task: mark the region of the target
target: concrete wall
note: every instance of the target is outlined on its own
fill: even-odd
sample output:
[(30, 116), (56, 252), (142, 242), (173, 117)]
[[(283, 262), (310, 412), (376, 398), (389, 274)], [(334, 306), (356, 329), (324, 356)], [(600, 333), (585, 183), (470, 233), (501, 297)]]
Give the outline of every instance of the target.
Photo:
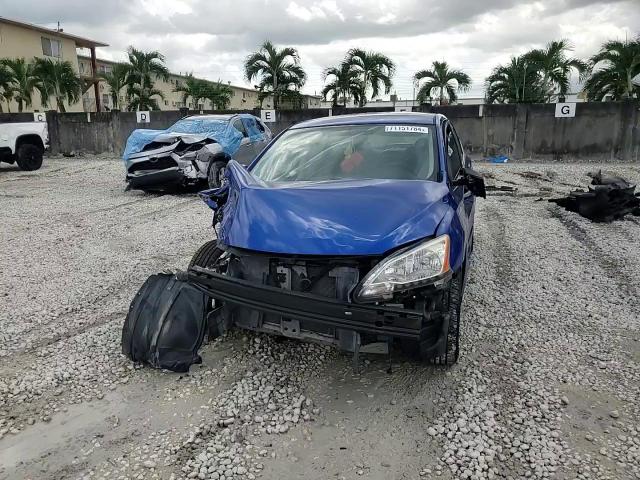
[[(66, 113), (47, 112), (47, 120), (49, 127), (51, 153), (81, 152), (94, 153), (109, 153), (120, 155), (131, 132), (137, 128), (166, 129), (189, 112), (184, 109), (180, 111), (153, 111), (150, 116), (151, 122), (138, 125), (135, 112)], [(277, 134), (294, 124), (309, 119), (328, 116), (330, 109), (277, 110), (277, 122), (268, 124), (273, 133)], [(260, 116), (259, 110), (232, 110), (220, 111), (204, 111), (204, 113), (226, 114), (249, 113)], [(363, 109), (338, 109), (333, 111), (334, 115), (363, 112)], [(28, 114), (32, 119), (32, 114)]]
[[(450, 118), (468, 152), (477, 157), (505, 154), (514, 159), (583, 159), (640, 161), (640, 102), (622, 102), (618, 103), (580, 103), (576, 105), (576, 116), (572, 118), (555, 118), (555, 104), (525, 105), (474, 105), (423, 107), (428, 111), (441, 113)], [(186, 114), (186, 110), (151, 112), (151, 124), (136, 124), (136, 112), (72, 113), (61, 114), (54, 112), (47, 113), (52, 153), (75, 152), (121, 154), (128, 136), (136, 128), (165, 129)], [(268, 125), (276, 135), (293, 124), (310, 119), (327, 116), (331, 110), (325, 109), (277, 110), (276, 122)], [(392, 110), (388, 108), (375, 109), (339, 108), (330, 112), (335, 115)], [(32, 120), (31, 114), (0, 114), (0, 122)], [(259, 110), (245, 110), (244, 112), (259, 115)], [(206, 113), (225, 113), (218, 111)]]
[(487, 156), (505, 154), (516, 159), (614, 159), (640, 161), (640, 102), (609, 102), (577, 103), (575, 118), (555, 118), (555, 104), (533, 104), (445, 106), (424, 106), (422, 110), (446, 115), (451, 120), (467, 150), (477, 155)]

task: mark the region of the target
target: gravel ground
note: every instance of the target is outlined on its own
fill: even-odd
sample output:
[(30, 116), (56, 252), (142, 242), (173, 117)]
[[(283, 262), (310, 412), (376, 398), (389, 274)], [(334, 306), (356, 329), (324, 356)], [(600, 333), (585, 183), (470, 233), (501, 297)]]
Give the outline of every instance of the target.
[[(123, 191), (121, 163), (110, 159), (47, 159), (39, 172), (22, 172), (8, 165), (0, 166), (0, 274), (0, 479), (149, 478), (252, 479), (256, 478), (303, 479), (527, 478), (640, 479), (640, 243), (640, 218), (603, 225), (593, 223), (540, 199), (583, 185), (596, 165), (523, 164), (477, 165), (491, 183), (517, 187), (514, 193), (495, 193), (477, 205), (475, 259), (464, 299), (462, 358), (449, 370), (419, 365), (395, 355), (391, 375), (385, 359), (367, 356), (361, 374), (353, 373), (351, 359), (329, 348), (237, 331), (202, 348), (203, 364), (182, 375), (134, 366), (120, 355), (120, 330), (131, 298), (146, 276), (159, 270), (185, 268), (194, 250), (211, 237), (209, 210), (193, 195), (156, 195)], [(640, 168), (629, 164), (609, 165), (605, 168), (640, 183)]]

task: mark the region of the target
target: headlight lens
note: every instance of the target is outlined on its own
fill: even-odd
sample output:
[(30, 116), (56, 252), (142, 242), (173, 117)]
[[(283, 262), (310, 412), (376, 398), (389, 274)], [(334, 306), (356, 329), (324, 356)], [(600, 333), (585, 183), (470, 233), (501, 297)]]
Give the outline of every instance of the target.
[(418, 245), (410, 249), (390, 256), (379, 263), (366, 275), (361, 284), (356, 296), (361, 299), (390, 298), (395, 291), (403, 290), (426, 283), (450, 270), (449, 258), (450, 246), (450, 240), (448, 235), (443, 235), (434, 239)]

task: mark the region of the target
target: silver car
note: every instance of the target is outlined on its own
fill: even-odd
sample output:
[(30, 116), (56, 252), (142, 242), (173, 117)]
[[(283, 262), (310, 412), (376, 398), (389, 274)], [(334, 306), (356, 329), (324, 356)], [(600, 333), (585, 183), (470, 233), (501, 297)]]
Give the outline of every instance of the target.
[(210, 188), (218, 188), (223, 180), (227, 162), (233, 159), (246, 166), (262, 151), (272, 138), (271, 130), (258, 118), (249, 114), (236, 114), (234, 115), (205, 115), (184, 117), (166, 130), (137, 129), (130, 135), (123, 156), (126, 172), (127, 188), (150, 190), (184, 187), (206, 182)]

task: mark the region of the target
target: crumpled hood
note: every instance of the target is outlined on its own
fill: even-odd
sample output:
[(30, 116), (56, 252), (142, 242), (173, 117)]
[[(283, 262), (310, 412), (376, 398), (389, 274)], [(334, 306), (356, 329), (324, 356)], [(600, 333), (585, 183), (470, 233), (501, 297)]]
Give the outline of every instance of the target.
[(227, 245), (252, 250), (285, 254), (320, 255), (380, 255), (406, 243), (433, 235), (449, 207), (445, 200), (448, 193), (446, 186), (435, 182), (408, 180), (351, 180), (289, 183), (276, 185), (262, 183), (235, 161), (230, 161), (227, 170), (227, 185), (221, 189), (203, 192), (202, 195), (214, 209), (226, 195), (226, 204), (222, 206), (224, 215), (220, 232), (220, 240)]

